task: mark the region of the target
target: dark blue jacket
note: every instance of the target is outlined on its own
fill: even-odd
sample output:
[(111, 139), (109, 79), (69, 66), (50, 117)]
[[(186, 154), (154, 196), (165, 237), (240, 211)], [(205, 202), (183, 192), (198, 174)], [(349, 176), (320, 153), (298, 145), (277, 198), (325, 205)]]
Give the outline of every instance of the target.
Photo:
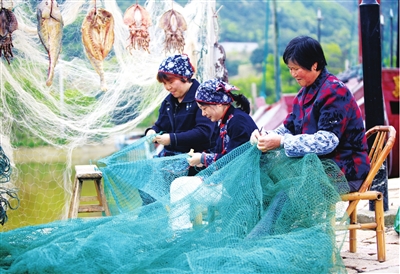
[(152, 128), (158, 133), (162, 131), (170, 135), (171, 144), (169, 146), (165, 146), (165, 150), (161, 156), (169, 156), (178, 153), (186, 153), (193, 149), (198, 152), (204, 151), (215, 146), (216, 132), (216, 123), (207, 118), (202, 116), (202, 113), (195, 100), (195, 93), (199, 85), (198, 81), (193, 78), (193, 83), (181, 103), (179, 103), (177, 99), (170, 94), (165, 98), (160, 107), (159, 112), (159, 117)]
[(217, 138), (216, 145), (212, 150), (211, 148), (211, 153), (203, 153), (201, 162), (207, 167), (219, 159), (226, 154), (245, 143), (249, 141), (252, 133), (257, 127), (257, 126), (251, 116), (240, 109), (230, 105), (230, 106), (224, 116), (220, 121), (219, 126), (219, 137)]

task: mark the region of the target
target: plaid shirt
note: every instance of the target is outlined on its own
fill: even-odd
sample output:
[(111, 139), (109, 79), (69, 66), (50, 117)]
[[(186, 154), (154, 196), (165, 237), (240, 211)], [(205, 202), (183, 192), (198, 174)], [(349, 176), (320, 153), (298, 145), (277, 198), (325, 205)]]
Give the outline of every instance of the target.
[(364, 123), (360, 108), (358, 106), (352, 94), (346, 86), (325, 68), (316, 80), (311, 86), (301, 88), (293, 102), (293, 112), (289, 114), (284, 122), (284, 126), (294, 137), (285, 135), (284, 142), (285, 150), (291, 148), (297, 151), (291, 152), (300, 156), (305, 152), (304, 146), (309, 146), (313, 141), (323, 150), (324, 145), (329, 146), (332, 142), (329, 141), (329, 134), (322, 134), (323, 136), (328, 137), (326, 142), (320, 142), (316, 136), (320, 136), (323, 132), (333, 133), (339, 141), (338, 145), (329, 153), (319, 157), (329, 158), (335, 161), (345, 175), (348, 181), (363, 180), (370, 169)]

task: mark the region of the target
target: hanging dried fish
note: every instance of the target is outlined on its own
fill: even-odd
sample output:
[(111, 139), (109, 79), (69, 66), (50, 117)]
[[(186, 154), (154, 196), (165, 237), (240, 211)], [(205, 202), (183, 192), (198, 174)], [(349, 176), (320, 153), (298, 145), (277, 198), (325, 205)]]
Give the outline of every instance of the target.
[(61, 45), (63, 33), (63, 27), (64, 25), (63, 20), (59, 6), (56, 0), (42, 0), (42, 2), (38, 5), (37, 10), (37, 17), (38, 23), (37, 28), (39, 37), (46, 50), (48, 54), (49, 60), (48, 77), (46, 83), (47, 87), (51, 85), (53, 80), (55, 66), (56, 66), (61, 50), (62, 46)]
[(11, 9), (7, 9), (3, 7), (1, 7), (0, 14), (0, 57), (2, 56), (7, 60), (8, 64), (10, 64), (10, 60), (8, 59), (13, 57), (12, 50), (13, 45), (12, 42), (12, 32), (16, 30), (18, 27), (18, 23), (16, 18)]
[(111, 13), (102, 8), (96, 9), (96, 6), (87, 15), (84, 19), (81, 29), (82, 33), (82, 41), (85, 49), (85, 53), (98, 74), (99, 74), (101, 83), (101, 90), (106, 91), (107, 89), (104, 74), (103, 61), (112, 48), (114, 41), (114, 19)]
[(213, 49), (214, 51), (213, 53), (214, 59), (215, 77), (220, 79), (224, 81), (225, 82), (229, 82), (228, 79), (228, 71), (227, 71), (225, 63), (226, 59), (226, 54), (224, 49), (222, 45), (215, 41)]
[(130, 35), (129, 39), (130, 43), (127, 48), (131, 51), (133, 49), (137, 50), (142, 49), (150, 53), (149, 49), (150, 37), (148, 30), (148, 27), (151, 26), (151, 21), (149, 13), (141, 6), (136, 3), (128, 8), (125, 12), (123, 21), (129, 28)]
[(225, 50), (222, 45), (218, 43), (219, 27), (218, 21), (218, 17), (217, 15), (223, 6), (222, 6), (214, 13), (213, 18), (214, 28), (214, 32), (216, 39), (213, 49), (214, 64), (215, 72), (215, 77), (220, 79), (224, 81), (225, 82), (229, 82), (228, 79), (228, 72), (225, 63), (226, 59), (226, 55)]
[(163, 14), (161, 17), (159, 26), (164, 30), (165, 34), (164, 48), (165, 52), (172, 52), (175, 50), (182, 54), (185, 44), (184, 33), (187, 29), (187, 24), (183, 16), (178, 12), (172, 9)]

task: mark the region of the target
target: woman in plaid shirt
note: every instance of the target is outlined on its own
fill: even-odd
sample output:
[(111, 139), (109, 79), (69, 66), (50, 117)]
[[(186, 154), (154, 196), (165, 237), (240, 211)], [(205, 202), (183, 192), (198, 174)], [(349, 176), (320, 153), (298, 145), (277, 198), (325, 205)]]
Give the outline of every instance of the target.
[(321, 45), (313, 38), (305, 36), (300, 36), (291, 40), (284, 51), (283, 60), (289, 69), (292, 76), (298, 82), (301, 87), (293, 102), (293, 111), (287, 117), (281, 126), (274, 130), (265, 132), (254, 131), (250, 140), (263, 152), (280, 147), (284, 148), (287, 157), (301, 157), (309, 153), (315, 153), (321, 158), (328, 158), (333, 160), (346, 176), (350, 187), (350, 192), (357, 191), (370, 168), (370, 162), (368, 156), (363, 117), (355, 99), (347, 87), (336, 77), (326, 69), (327, 63)]

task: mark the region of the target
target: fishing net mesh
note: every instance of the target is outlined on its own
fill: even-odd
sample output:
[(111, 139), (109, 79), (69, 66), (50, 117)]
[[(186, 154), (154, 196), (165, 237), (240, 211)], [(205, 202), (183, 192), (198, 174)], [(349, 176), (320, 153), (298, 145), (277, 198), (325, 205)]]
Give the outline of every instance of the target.
[[(8, 210), (8, 221), (0, 230), (4, 231), (27, 225), (39, 224), (66, 218), (68, 211), (76, 165), (89, 164), (118, 150), (121, 146), (118, 140), (133, 132), (143, 134), (144, 128), (155, 121), (149, 121), (148, 125), (141, 125), (144, 119), (153, 113), (168, 93), (156, 79), (157, 68), (165, 57), (179, 52), (165, 52), (164, 47), (165, 34), (159, 25), (159, 18), (168, 10), (173, 9), (184, 15), (187, 25), (184, 54), (188, 54), (196, 70), (195, 77), (200, 81), (213, 77), (212, 55), (210, 49), (213, 45), (212, 32), (214, 1), (188, 1), (182, 6), (172, 1), (153, 0), (145, 1), (86, 0), (58, 1), (64, 23), (61, 53), (55, 66), (55, 72), (52, 85), (47, 87), (46, 82), (49, 65), (49, 57), (38, 36), (37, 8), (41, 1), (14, 0), (2, 0), (2, 7), (12, 10), (18, 22), (18, 29), (12, 32), (13, 54), (9, 65), (2, 55), (0, 65), (0, 144), (10, 161), (12, 173), (7, 187), (17, 189), (20, 200), (18, 210)], [(81, 27), (84, 18), (94, 6), (95, 2), (97, 8), (104, 8), (113, 15), (115, 37), (112, 49), (103, 62), (107, 91), (101, 91), (100, 77), (85, 55), (81, 37)], [(123, 23), (123, 16), (128, 7), (138, 3), (147, 10), (151, 19), (151, 24), (148, 29), (150, 38), (149, 53), (140, 49), (128, 49), (129, 41), (129, 27)], [(17, 200), (9, 199), (13, 206), (17, 207)]]
[[(148, 11), (152, 20), (150, 28), (150, 52), (127, 50), (128, 28), (122, 21), (124, 10), (113, 0), (97, 1), (96, 5), (112, 12), (115, 23), (115, 39), (112, 50), (103, 63), (108, 91), (101, 91), (99, 76), (84, 55), (66, 56), (62, 51), (56, 66), (52, 86), (46, 86), (49, 59), (38, 38), (36, 11), (38, 1), (3, 1), (3, 6), (11, 7), (18, 21), (18, 29), (12, 33), (13, 53), (10, 63), (0, 61), (0, 104), (1, 186), (2, 210), (7, 203), (8, 220), (1, 226), (0, 243), (0, 273), (169, 273), (214, 272), (237, 273), (255, 272), (282, 273), (311, 273), (346, 272), (339, 254), (342, 240), (333, 229), (335, 214), (339, 209), (336, 203), (347, 185), (334, 164), (320, 160), (314, 155), (293, 159), (288, 159), (280, 149), (262, 155), (254, 146), (246, 144), (225, 156), (196, 176), (188, 177), (187, 154), (164, 158), (153, 158), (155, 151), (150, 137), (144, 137), (121, 150), (113, 145), (115, 139), (132, 131), (158, 106), (167, 93), (155, 79), (155, 73), (162, 59), (168, 54), (163, 51), (164, 31), (157, 26), (160, 16), (172, 7), (184, 15), (188, 25), (185, 50), (196, 67), (196, 78), (200, 81), (214, 77), (211, 48), (214, 42), (210, 34), (217, 28), (212, 22), (215, 9), (213, 1), (189, 1), (183, 6), (167, 1), (155, 0), (141, 3)], [(106, 197), (112, 216), (103, 216), (67, 219), (74, 179), (74, 165), (96, 164), (102, 172)], [(77, 47), (83, 53), (80, 31), (83, 19), (93, 6), (93, 1), (59, 1), (64, 23), (63, 47)], [(145, 195), (152, 198), (152, 203), (143, 204)]]
[[(78, 270), (89, 273), (346, 273), (340, 254), (342, 240), (334, 228), (337, 204), (340, 199), (340, 193), (349, 191), (346, 180), (333, 162), (328, 160), (321, 160), (313, 154), (300, 158), (288, 158), (282, 150), (276, 150), (263, 154), (249, 143), (244, 144), (194, 176), (187, 176), (187, 154), (153, 159), (149, 146), (152, 137), (144, 137), (128, 147), (108, 157), (99, 160), (98, 165), (103, 174), (106, 193), (113, 216), (94, 218), (80, 218), (21, 228), (2, 233), (1, 266), (5, 273), (74, 273)], [(148, 193), (155, 201), (143, 206), (138, 190)]]

